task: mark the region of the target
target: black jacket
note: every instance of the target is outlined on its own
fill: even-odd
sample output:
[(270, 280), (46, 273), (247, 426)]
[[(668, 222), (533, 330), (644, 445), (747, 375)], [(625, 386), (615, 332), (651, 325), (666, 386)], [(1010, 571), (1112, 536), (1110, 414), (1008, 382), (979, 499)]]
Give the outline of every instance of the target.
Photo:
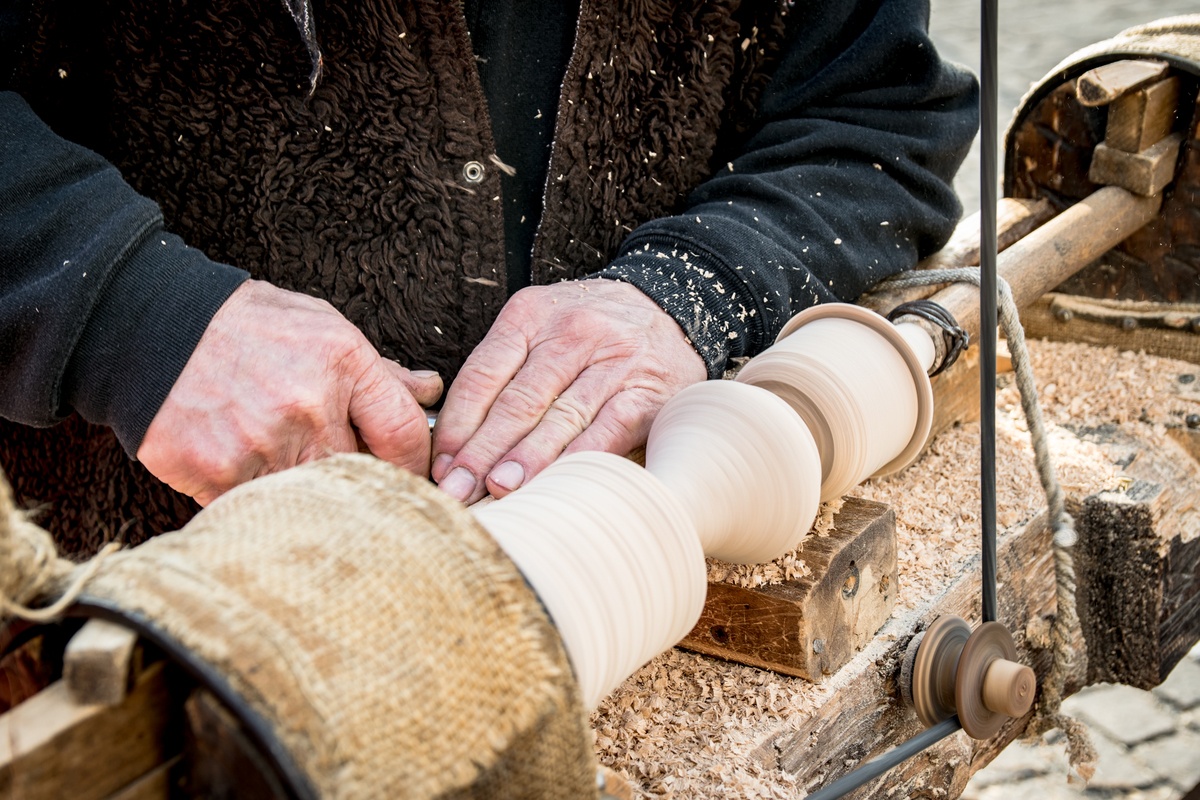
[[(248, 274), (329, 299), (388, 357), (451, 376), (490, 324), (508, 292), (501, 176), (490, 156), (505, 162), (505, 136), (494, 136), (464, 17), (433, 0), (315, 5), (316, 34), (306, 40), (281, 4), (228, 0), (207, 4), (147, 4), (134, 0), (10, 0), (0, 5), (0, 107), (0, 416), (28, 425), (49, 425), (74, 411), (114, 431), (131, 454), (217, 307)], [(769, 344), (788, 317), (817, 301), (854, 299), (873, 282), (910, 266), (946, 241), (961, 211), (949, 183), (977, 128), (976, 85), (969, 75), (940, 61), (926, 34), (925, 0), (863, 0), (841, 3), (671, 1), (584, 3), (564, 77), (543, 195), (545, 207), (529, 259), (532, 282), (596, 275), (633, 282), (676, 318), (716, 377), (732, 356), (752, 355)], [(25, 466), (0, 443), (0, 465), (11, 471)], [(464, 166), (483, 165), (482, 181), (468, 181)], [(318, 52), (322, 71), (314, 91), (310, 79)]]

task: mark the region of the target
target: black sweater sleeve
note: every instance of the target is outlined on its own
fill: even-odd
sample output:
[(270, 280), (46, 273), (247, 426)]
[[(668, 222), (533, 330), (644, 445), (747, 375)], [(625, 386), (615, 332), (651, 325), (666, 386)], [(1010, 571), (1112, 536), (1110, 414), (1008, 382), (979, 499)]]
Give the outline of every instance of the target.
[(0, 416), (29, 425), (49, 426), (73, 409), (90, 421), (112, 427), (128, 453), (135, 454), (145, 432), (217, 309), (248, 275), (240, 269), (213, 262), (164, 230), (160, 209), (125, 183), (112, 165), (93, 152), (56, 136), (14, 92), (0, 92)]
[(978, 125), (977, 84), (970, 74), (941, 61), (927, 34), (928, 0), (862, 0), (840, 3), (797, 3), (793, 11), (791, 44), (762, 97), (759, 116), (738, 156), (693, 192), (685, 212), (646, 223), (633, 232), (612, 264), (594, 276), (628, 281), (644, 291), (679, 322), (707, 364), (710, 377), (720, 377), (729, 357), (753, 355), (768, 347), (788, 318), (815, 303), (835, 300), (852, 301), (875, 282), (907, 268), (946, 242), (962, 210), (950, 182), (968, 149)]

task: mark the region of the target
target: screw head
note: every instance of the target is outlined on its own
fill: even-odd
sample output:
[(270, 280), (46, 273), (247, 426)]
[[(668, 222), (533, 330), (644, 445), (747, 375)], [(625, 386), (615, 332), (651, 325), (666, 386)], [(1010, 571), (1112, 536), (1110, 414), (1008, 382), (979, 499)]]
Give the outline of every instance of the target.
[(1136, 318), (1130, 316), (1122, 317), (1121, 324), (1121, 328), (1126, 331), (1134, 330), (1138, 325)]
[(1057, 320), (1062, 323), (1070, 322), (1073, 318), (1073, 313), (1070, 309), (1064, 308), (1059, 308), (1055, 310), (1054, 314)]
[(1200, 428), (1200, 414), (1193, 413), (1188, 415), (1185, 419), (1185, 422), (1188, 428), (1193, 429)]
[(1196, 376), (1190, 373), (1186, 373), (1178, 376), (1177, 381), (1182, 384), (1190, 384), (1196, 380)]

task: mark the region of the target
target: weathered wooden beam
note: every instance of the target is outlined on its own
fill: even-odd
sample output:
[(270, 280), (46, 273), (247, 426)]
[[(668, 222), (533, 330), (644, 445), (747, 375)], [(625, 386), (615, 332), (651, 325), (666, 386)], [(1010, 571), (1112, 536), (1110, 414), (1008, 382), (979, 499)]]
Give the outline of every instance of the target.
[(1159, 684), (1193, 645), (1200, 620), (1200, 466), (1189, 451), (1169, 437), (1152, 444), (1136, 440), (1118, 428), (1087, 432), (1084, 437), (1123, 455), (1128, 485), (1087, 498), (1077, 518), (1080, 545), (1077, 549), (1081, 622), (1088, 640), (1089, 662), (1088, 682), (1117, 682), (1148, 689)]
[(897, 559), (894, 513), (884, 504), (848, 497), (835, 517), (833, 530), (826, 536), (810, 535), (799, 552), (810, 572), (806, 577), (751, 589), (722, 583), (711, 583), (701, 619), (680, 645), (687, 649), (818, 681), (840, 668), (869, 641), (889, 617), (895, 604)]
[(1113, 346), (1123, 350), (1143, 351), (1154, 355), (1200, 363), (1200, 304), (1160, 303), (1106, 300), (1050, 293), (1026, 308), (1021, 315), (1027, 337), (1064, 341), (1074, 341), (1103, 346)]
[(131, 693), (118, 706), (80, 705), (71, 698), (64, 681), (59, 681), (0, 716), (0, 796), (32, 800), (70, 798), (74, 800), (100, 800), (121, 789), (175, 755), (179, 749), (177, 731), (182, 699), (175, 696), (172, 673), (161, 661), (147, 669)]
[(128, 693), (133, 671), (134, 655), (139, 636), (131, 629), (102, 619), (91, 619), (68, 641), (63, 658), (63, 678), (73, 699), (80, 705), (98, 704), (112, 706), (124, 700)]

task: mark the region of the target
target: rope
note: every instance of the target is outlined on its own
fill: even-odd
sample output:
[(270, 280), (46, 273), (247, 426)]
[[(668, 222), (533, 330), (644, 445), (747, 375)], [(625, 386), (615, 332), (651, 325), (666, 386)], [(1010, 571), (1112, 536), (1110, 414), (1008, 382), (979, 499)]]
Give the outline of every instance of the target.
[[(1064, 687), (1076, 654), (1072, 646), (1073, 636), (1079, 625), (1076, 603), (1076, 577), (1072, 549), (1077, 539), (1073, 518), (1066, 510), (1064, 493), (1058, 481), (1050, 454), (1047, 436), (1019, 314), (1008, 283), (998, 276), (999, 322), (1008, 342), (1016, 380), (1034, 451), (1036, 468), (1047, 500), (1047, 513), (1053, 536), (1057, 610), (1051, 631), (1052, 663), (1041, 693), (1036, 713), (1026, 734), (1035, 736), (1056, 727), (1065, 732), (1070, 763), (1086, 780), (1093, 774), (1097, 755), (1084, 726), (1060, 712)], [(888, 288), (906, 288), (958, 282), (980, 286), (980, 270), (976, 268), (958, 268), (905, 273), (885, 281)]]
[[(97, 571), (106, 557), (120, 547), (116, 542), (110, 542), (85, 564), (77, 565), (58, 556), (56, 546), (50, 534), (29, 520), (27, 515), (16, 508), (11, 488), (4, 476), (0, 471), (0, 620), (17, 617), (36, 623), (50, 622), (60, 616), (81, 594), (86, 584)], [(33, 607), (31, 602), (52, 599), (48, 605)]]

